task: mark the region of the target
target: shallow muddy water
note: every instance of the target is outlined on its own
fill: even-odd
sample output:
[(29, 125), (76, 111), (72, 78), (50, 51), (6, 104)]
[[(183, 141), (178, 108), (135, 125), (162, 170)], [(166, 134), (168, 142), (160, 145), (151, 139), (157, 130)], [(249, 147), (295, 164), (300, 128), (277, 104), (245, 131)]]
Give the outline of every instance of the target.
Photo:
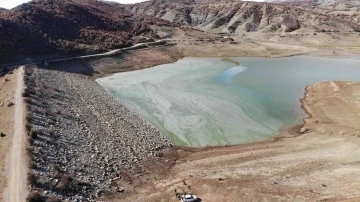
[(148, 69), (117, 74), (97, 80), (104, 88), (123, 103), (170, 137), (172, 141), (179, 145), (196, 146), (239, 144), (265, 140), (277, 134), (281, 127), (299, 123), (306, 116), (300, 108), (299, 98), (303, 97), (304, 89), (307, 85), (315, 82), (327, 80), (343, 80), (360, 81), (360, 59), (352, 59), (303, 57), (296, 57), (269, 59), (261, 58), (240, 58), (185, 58), (175, 63), (157, 66)]

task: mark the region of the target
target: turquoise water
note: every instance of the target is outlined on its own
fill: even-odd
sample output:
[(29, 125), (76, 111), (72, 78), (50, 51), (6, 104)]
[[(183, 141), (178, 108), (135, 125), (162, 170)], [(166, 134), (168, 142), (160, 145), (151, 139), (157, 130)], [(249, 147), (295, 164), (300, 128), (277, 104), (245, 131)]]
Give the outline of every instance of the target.
[(261, 58), (231, 58), (234, 62), (220, 58), (185, 58), (174, 63), (137, 71), (116, 74), (96, 80), (110, 93), (131, 109), (165, 133), (178, 145), (196, 146), (241, 144), (269, 139), (277, 133), (281, 127), (299, 123), (306, 116), (301, 109), (298, 99), (303, 97), (304, 89), (307, 85), (315, 82), (327, 80), (343, 80), (360, 81), (360, 59), (344, 59), (305, 57), (292, 57), (288, 58), (267, 59)]

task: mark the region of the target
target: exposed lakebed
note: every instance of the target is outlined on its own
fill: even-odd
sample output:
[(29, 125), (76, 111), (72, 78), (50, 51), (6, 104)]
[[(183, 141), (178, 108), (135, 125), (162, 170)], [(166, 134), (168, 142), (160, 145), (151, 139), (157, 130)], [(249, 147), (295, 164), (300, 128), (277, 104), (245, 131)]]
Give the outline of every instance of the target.
[(299, 123), (306, 116), (301, 109), (298, 99), (303, 97), (304, 89), (307, 85), (315, 82), (327, 80), (341, 80), (360, 81), (360, 59), (301, 57), (277, 58), (268, 59), (262, 58), (243, 58), (239, 57), (230, 59), (214, 58), (185, 58), (174, 63), (137, 71), (120, 73), (97, 80), (106, 90), (135, 112), (167, 134), (175, 144), (187, 146), (200, 146), (249, 143), (268, 139), (277, 134), (281, 127)]

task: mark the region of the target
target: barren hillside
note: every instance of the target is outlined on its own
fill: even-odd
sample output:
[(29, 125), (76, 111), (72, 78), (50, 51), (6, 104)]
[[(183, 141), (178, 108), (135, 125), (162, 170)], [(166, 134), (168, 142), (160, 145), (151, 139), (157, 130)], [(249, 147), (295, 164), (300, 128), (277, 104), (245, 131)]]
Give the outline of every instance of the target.
[(174, 0), (156, 0), (127, 6), (127, 7), (133, 14), (146, 14), (151, 15), (173, 22), (180, 22), (186, 25), (194, 26), (202, 30), (215, 32), (232, 33), (256, 32), (267, 33), (298, 32), (316, 31), (327, 32), (353, 32), (360, 31), (359, 2), (353, 1), (312, 1), (300, 3), (296, 1), (284, 3), (273, 3), (251, 2), (213, 0), (209, 1), (201, 0), (184, 0), (180, 1)]
[(58, 54), (62, 55), (67, 54), (83, 54), (87, 52), (97, 52), (112, 49), (130, 46), (140, 40), (150, 40), (157, 37), (149, 28), (148, 25), (172, 25), (169, 22), (149, 16), (134, 15), (120, 6), (94, 0), (70, 0), (66, 1), (60, 0), (47, 1), (43, 0), (37, 0), (19, 6), (6, 12), (0, 13), (0, 63), (8, 61), (11, 56), (13, 60), (16, 58), (31, 58), (41, 55)]

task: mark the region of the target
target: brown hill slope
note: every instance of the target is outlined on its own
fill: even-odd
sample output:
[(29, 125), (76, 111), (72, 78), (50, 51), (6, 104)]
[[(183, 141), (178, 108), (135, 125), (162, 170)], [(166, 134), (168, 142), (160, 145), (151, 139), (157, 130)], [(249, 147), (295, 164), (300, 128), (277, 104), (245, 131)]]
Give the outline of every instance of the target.
[(157, 38), (147, 26), (152, 24), (163, 25), (172, 25), (169, 22), (149, 16), (136, 16), (119, 6), (115, 6), (104, 2), (93, 0), (53, 0), (49, 1), (43, 0), (37, 0), (17, 7), (9, 11), (0, 14), (0, 52), (0, 64), (8, 61), (26, 58), (38, 57), (40, 55), (47, 55), (50, 53), (59, 55), (70, 54), (83, 54), (89, 52), (97, 52), (111, 49), (124, 47), (132, 45), (134, 41), (134, 36), (145, 36), (149, 38)]
[[(270, 3), (231, 1), (213, 0), (183, 0), (179, 1), (173, 0), (155, 0), (133, 5), (127, 5), (127, 9), (136, 14), (146, 14), (151, 15), (173, 22), (180, 22), (207, 31), (230, 33), (254, 32), (269, 33), (317, 31), (324, 31), (345, 32), (360, 31), (359, 5), (355, 4), (350, 1), (345, 1), (341, 4), (337, 1), (336, 5), (325, 1), (318, 1), (301, 3), (297, 2), (293, 3), (282, 3), (280, 4)], [(331, 12), (336, 9), (340, 9), (339, 12)], [(339, 5), (343, 5), (344, 9), (342, 11)], [(334, 8), (329, 11), (329, 7)]]

